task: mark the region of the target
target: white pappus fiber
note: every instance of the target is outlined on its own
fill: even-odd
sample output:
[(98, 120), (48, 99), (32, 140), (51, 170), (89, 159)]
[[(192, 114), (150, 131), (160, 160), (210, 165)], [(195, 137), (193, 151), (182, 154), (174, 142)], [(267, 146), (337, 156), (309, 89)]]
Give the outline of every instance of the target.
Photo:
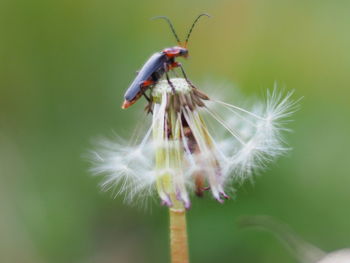
[(204, 93), (190, 85), (185, 79), (176, 78), (171, 80), (172, 88), (167, 81), (161, 81), (152, 89), (152, 103), (148, 106), (152, 113), (150, 128), (141, 141), (134, 145), (130, 146), (123, 142), (106, 140), (100, 141), (97, 150), (91, 152), (93, 164), (92, 173), (105, 176), (102, 186), (104, 190), (116, 189), (116, 194), (123, 193), (128, 201), (134, 201), (137, 196), (142, 198), (152, 195), (155, 188), (163, 204), (171, 207), (175, 199), (181, 201), (186, 208), (190, 207), (189, 193), (194, 192), (200, 196), (207, 190), (211, 191), (214, 198), (221, 202), (228, 197), (224, 189), (236, 182), (241, 182), (250, 177), (258, 170), (265, 167), (268, 163), (288, 150), (282, 137), (282, 132), (288, 130), (285, 126), (293, 112), (297, 109), (298, 101), (292, 99), (293, 92), (283, 93), (278, 91), (276, 87), (272, 91), (268, 91), (264, 101), (254, 103), (250, 109), (240, 107), (207, 97)]

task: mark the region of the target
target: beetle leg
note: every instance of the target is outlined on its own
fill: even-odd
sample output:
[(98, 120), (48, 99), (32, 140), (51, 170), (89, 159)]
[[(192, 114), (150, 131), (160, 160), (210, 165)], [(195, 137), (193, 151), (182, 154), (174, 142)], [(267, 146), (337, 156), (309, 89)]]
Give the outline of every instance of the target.
[(172, 89), (173, 94), (175, 94), (175, 88), (172, 82), (170, 81), (168, 72), (164, 73), (166, 74), (166, 78), (168, 83)]
[(151, 100), (148, 95), (144, 92), (143, 91), (143, 95), (149, 103), (150, 101), (151, 103)]
[[(145, 109), (148, 112), (146, 113), (151, 113), (151, 114), (153, 113), (152, 108), (153, 101), (152, 100), (150, 96), (146, 94), (146, 90), (145, 88), (142, 92), (142, 94), (148, 102), (148, 104)], [(145, 80), (147, 81), (143, 81), (140, 86), (141, 86), (141, 89), (147, 87), (148, 87), (154, 84), (155, 82), (152, 80)]]
[(146, 107), (145, 108), (146, 112), (149, 113), (153, 114), (152, 106), (153, 104), (153, 102), (145, 93), (143, 94), (148, 101), (148, 103)]
[(142, 81), (140, 84), (140, 87), (143, 88), (153, 85), (155, 82), (153, 80), (149, 79), (149, 80)]
[(186, 73), (185, 72), (185, 71), (181, 63), (175, 62), (177, 63), (177, 67), (179, 67), (186, 81), (192, 88), (197, 89), (188, 78)]
[(172, 89), (173, 94), (175, 94), (175, 88), (173, 84), (170, 80), (169, 75), (168, 73), (169, 69), (168, 65), (165, 63), (164, 64), (164, 69), (166, 77), (168, 83)]

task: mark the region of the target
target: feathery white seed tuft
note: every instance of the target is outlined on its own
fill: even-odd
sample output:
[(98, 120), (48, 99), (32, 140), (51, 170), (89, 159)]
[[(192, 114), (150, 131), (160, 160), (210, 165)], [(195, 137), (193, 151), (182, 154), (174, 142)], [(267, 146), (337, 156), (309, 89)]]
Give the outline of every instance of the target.
[[(287, 130), (285, 125), (288, 119), (297, 108), (298, 102), (291, 99), (293, 92), (289, 92), (285, 95), (278, 91), (276, 87), (272, 91), (268, 91), (266, 101), (254, 104), (251, 110), (244, 109), (218, 100), (208, 100), (205, 94), (193, 88), (183, 79), (176, 78), (171, 80), (173, 87), (166, 81), (161, 81), (153, 88), (152, 93), (153, 104), (151, 105), (153, 114), (151, 128), (139, 144), (131, 146), (104, 140), (99, 143), (99, 148), (91, 154), (94, 165), (92, 169), (93, 173), (98, 175), (102, 174), (106, 177), (101, 187), (106, 190), (117, 188), (116, 194), (124, 194), (128, 202), (133, 201), (137, 195), (143, 198), (153, 193), (155, 188), (164, 205), (172, 206), (174, 198), (184, 203), (185, 207), (190, 208), (189, 193), (195, 191), (197, 195), (202, 195), (206, 189), (210, 189), (215, 199), (221, 202), (227, 197), (224, 190), (229, 182), (241, 182), (250, 177), (257, 171), (288, 150), (282, 136), (282, 132)], [(214, 130), (209, 129), (204, 121), (208, 116), (217, 122)], [(215, 137), (211, 134), (221, 134)]]

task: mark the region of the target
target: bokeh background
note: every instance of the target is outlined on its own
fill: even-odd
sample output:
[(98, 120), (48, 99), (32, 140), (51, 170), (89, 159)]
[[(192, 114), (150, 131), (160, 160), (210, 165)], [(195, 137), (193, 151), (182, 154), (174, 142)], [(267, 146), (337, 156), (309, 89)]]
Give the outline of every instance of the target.
[[(208, 196), (200, 200), (194, 199), (192, 208), (188, 214), (189, 236), (192, 262), (210, 263), (253, 262), (295, 262), (294, 258), (269, 234), (253, 230), (242, 230), (234, 223), (240, 215), (267, 214), (278, 218), (287, 223), (305, 239), (327, 251), (350, 246), (350, 165), (350, 99), (350, 1), (302, 0), (256, 0), (178, 1), (52, 0), (0, 0), (0, 262), (17, 263), (63, 263), (168, 262), (167, 210), (154, 201), (146, 208), (130, 207), (123, 204), (122, 198), (111, 199), (111, 193), (104, 193), (98, 188), (99, 178), (91, 177), (88, 171), (89, 165), (82, 156), (91, 148), (91, 139), (99, 135), (108, 135), (113, 131), (127, 139), (142, 117), (143, 102), (125, 111), (120, 108), (124, 92), (134, 77), (136, 71), (153, 52), (175, 44), (169, 29), (163, 21), (149, 21), (152, 16), (167, 15), (172, 19), (179, 34), (183, 36), (196, 15), (204, 11), (212, 15), (212, 19), (203, 19), (195, 30), (190, 43), (191, 58), (183, 63), (191, 80), (199, 86), (215, 82), (214, 96), (223, 82), (225, 89), (236, 86), (247, 96), (260, 95), (277, 81), (287, 89), (296, 89), (296, 97), (304, 96), (301, 109), (289, 126), (295, 131), (287, 136), (293, 151), (285, 157), (281, 158), (252, 183), (246, 183), (238, 189), (236, 198), (221, 205)], [(229, 101), (235, 103), (234, 97)]]

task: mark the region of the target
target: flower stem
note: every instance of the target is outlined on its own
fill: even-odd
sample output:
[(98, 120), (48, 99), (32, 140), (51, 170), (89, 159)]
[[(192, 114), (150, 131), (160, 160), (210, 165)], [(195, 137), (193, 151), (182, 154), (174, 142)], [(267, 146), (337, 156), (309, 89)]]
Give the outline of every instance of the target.
[(176, 198), (171, 198), (173, 199), (173, 207), (169, 208), (170, 224), (170, 241), (171, 259), (171, 263), (189, 263), (188, 243), (187, 236), (186, 215), (186, 211), (182, 203), (177, 200), (174, 200)]

